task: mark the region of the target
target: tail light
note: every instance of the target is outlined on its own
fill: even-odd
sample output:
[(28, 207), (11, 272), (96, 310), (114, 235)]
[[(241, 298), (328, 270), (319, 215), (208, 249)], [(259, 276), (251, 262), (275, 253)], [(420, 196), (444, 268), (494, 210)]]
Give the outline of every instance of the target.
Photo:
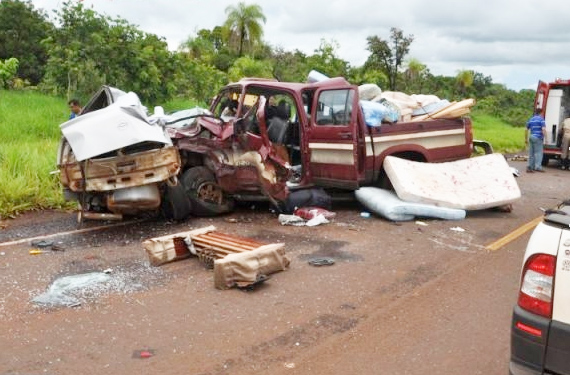
[(522, 308), (528, 311), (544, 317), (550, 318), (552, 315), (552, 307), (553, 285), (556, 259), (554, 256), (545, 254), (535, 254), (528, 259), (523, 269), (522, 278), (518, 301), (518, 305)]

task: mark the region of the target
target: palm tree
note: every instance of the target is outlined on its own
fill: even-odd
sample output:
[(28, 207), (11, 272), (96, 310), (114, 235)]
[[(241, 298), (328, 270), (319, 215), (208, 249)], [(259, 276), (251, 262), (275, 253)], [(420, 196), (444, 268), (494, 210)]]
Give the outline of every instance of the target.
[(266, 18), (259, 5), (247, 5), (241, 1), (237, 6), (228, 6), (225, 11), (227, 15), (227, 19), (224, 25), (230, 34), (230, 42), (234, 41), (234, 42), (238, 47), (238, 56), (241, 57), (244, 49), (244, 45), (248, 45), (250, 47), (260, 42), (263, 35), (263, 29), (259, 22), (261, 21), (266, 22)]
[(473, 84), (474, 76), (474, 71), (470, 70), (459, 70), (456, 76), (456, 82), (459, 87), (460, 93), (463, 97), (466, 93), (467, 89), (468, 88)]
[(422, 63), (417, 59), (411, 58), (407, 63), (407, 68), (404, 73), (404, 77), (407, 84), (406, 90), (411, 91), (417, 90), (421, 94), (422, 86), (423, 82), (426, 76), (429, 72), (426, 65)]

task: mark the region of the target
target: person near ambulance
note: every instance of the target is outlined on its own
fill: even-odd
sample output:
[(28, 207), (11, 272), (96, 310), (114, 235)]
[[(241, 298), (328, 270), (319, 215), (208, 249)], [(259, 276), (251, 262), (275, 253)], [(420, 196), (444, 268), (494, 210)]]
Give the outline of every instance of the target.
[(561, 149), (560, 164), (560, 169), (570, 169), (569, 151), (570, 143), (570, 118), (566, 118), (563, 122), (563, 125), (561, 129), (562, 133)]
[(543, 145), (546, 134), (546, 124), (544, 119), (537, 110), (534, 114), (527, 122), (525, 132), (525, 144), (529, 147), (529, 151), (527, 171), (528, 173), (537, 172), (545, 172), (542, 167), (543, 151)]

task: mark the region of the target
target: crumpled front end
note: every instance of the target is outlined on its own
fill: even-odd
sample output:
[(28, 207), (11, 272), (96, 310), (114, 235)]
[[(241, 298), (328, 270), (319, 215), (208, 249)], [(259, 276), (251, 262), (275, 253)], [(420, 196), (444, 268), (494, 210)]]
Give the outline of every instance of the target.
[(145, 110), (134, 93), (121, 96), (114, 102), (105, 107), (86, 113), (61, 125), (63, 135), (58, 154), (58, 166), (60, 173), (60, 179), (66, 199), (79, 201), (82, 217), (106, 219), (121, 218), (123, 214), (134, 214), (160, 208), (163, 184), (176, 185), (181, 166), (180, 154), (160, 125), (150, 123)]

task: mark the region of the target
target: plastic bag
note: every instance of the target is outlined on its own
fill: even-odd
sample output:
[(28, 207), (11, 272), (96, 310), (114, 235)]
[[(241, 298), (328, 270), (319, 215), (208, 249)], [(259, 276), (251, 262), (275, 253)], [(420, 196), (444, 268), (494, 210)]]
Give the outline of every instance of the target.
[(400, 117), (400, 112), (399, 108), (395, 105), (385, 100), (379, 101), (381, 102), (376, 102), (361, 100), (360, 105), (364, 115), (366, 125), (373, 127), (380, 126), (382, 122), (388, 122), (392, 123), (398, 121)]
[(314, 207), (311, 206), (307, 207), (303, 207), (299, 208), (294, 211), (294, 215), (302, 218), (306, 220), (310, 220), (314, 218), (319, 215), (321, 215), (328, 220), (333, 219), (336, 215), (336, 213), (327, 210), (319, 207)]

